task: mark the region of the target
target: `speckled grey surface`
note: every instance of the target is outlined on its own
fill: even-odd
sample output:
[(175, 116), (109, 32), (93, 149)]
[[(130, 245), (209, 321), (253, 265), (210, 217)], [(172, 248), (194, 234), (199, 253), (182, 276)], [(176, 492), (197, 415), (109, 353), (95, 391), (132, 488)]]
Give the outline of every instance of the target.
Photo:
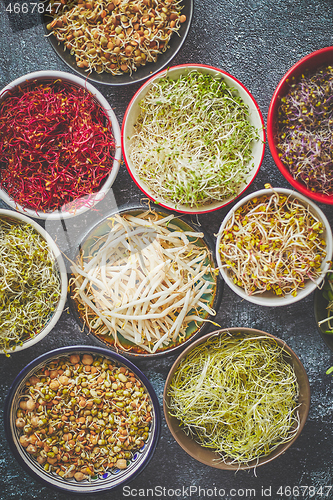
[[(267, 309), (243, 302), (226, 286), (217, 319), (222, 327), (245, 326), (265, 330), (285, 340), (301, 359), (309, 377), (311, 388), (311, 406), (308, 420), (301, 436), (287, 452), (271, 463), (249, 472), (224, 472), (202, 465), (186, 455), (174, 441), (163, 419), (161, 438), (153, 459), (141, 475), (128, 485), (132, 491), (119, 489), (97, 497), (101, 499), (147, 498), (193, 498), (271, 498), (275, 499), (318, 498), (333, 498), (333, 488), (329, 494), (327, 486), (332, 486), (332, 445), (333, 379), (325, 374), (326, 369), (333, 364), (333, 356), (317, 332), (313, 311), (313, 295), (292, 306), (275, 309)], [(266, 120), (270, 99), (278, 82), (290, 66), (303, 56), (317, 49), (333, 44), (333, 0), (224, 0), (195, 1), (194, 17), (188, 38), (173, 63), (205, 63), (220, 67), (234, 75), (249, 88), (257, 101)], [(35, 70), (50, 69), (67, 70), (43, 36), (43, 26), (30, 20), (8, 18), (5, 8), (7, 1), (0, 3), (0, 87), (24, 74)], [(90, 339), (82, 335), (71, 314), (65, 310), (57, 327), (38, 346), (6, 358), (2, 356), (0, 367), (0, 400), (1, 416), (4, 399), (12, 381), (26, 363), (43, 353), (59, 346), (90, 343)], [(65, 499), (65, 495), (41, 486), (27, 475), (15, 461), (6, 442), (1, 420), (0, 425), (0, 500)], [(97, 216), (115, 206), (130, 201), (140, 201), (141, 194), (131, 180), (125, 168), (121, 166), (121, 171), (108, 198), (99, 209)], [(161, 401), (165, 378), (174, 359), (170, 357), (162, 360), (136, 363), (151, 381)], [(248, 191), (260, 190), (267, 181), (274, 186), (289, 187), (275, 166), (267, 146), (261, 170)], [(126, 107), (139, 84), (118, 88), (98, 87), (110, 102), (121, 124)], [(200, 222), (214, 235), (226, 213), (227, 209), (200, 217)], [(71, 220), (69, 233), (74, 240), (91, 223), (86, 217)], [(57, 224), (46, 224), (46, 229), (67, 247), (66, 239)], [(331, 223), (333, 222), (333, 207), (321, 206)], [(155, 489), (153, 497), (147, 488)]]

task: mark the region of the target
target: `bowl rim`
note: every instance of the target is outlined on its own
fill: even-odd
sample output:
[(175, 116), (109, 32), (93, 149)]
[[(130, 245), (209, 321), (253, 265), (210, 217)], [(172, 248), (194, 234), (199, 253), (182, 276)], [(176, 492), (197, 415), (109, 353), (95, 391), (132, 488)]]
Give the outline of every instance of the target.
[[(256, 100), (246, 86), (235, 77), (226, 71), (216, 67), (206, 64), (186, 63), (169, 67), (157, 73), (150, 78), (139, 88), (131, 99), (127, 107), (123, 118), (121, 130), (121, 139), (123, 155), (123, 159), (127, 169), (132, 179), (138, 188), (151, 200), (164, 208), (175, 211), (182, 214), (203, 214), (212, 212), (220, 209), (232, 203), (246, 191), (255, 179), (263, 162), (266, 144), (266, 138), (265, 125), (262, 113)], [(242, 88), (252, 102), (257, 113), (259, 121), (261, 122), (261, 128), (259, 132), (262, 136), (259, 140), (262, 144), (261, 157), (250, 179), (239, 193), (232, 199), (226, 202), (222, 202), (212, 208), (198, 209), (187, 209), (183, 206), (179, 208), (174, 207), (159, 199), (145, 189), (135, 176), (127, 158), (126, 149), (126, 144), (125, 129), (132, 108), (141, 93), (156, 80), (163, 77), (167, 74), (181, 69), (185, 72), (192, 69), (206, 69), (220, 73), (233, 81)]]
[[(256, 329), (244, 327), (232, 327), (217, 330), (207, 334), (195, 341), (184, 350), (175, 360), (169, 371), (165, 382), (163, 394), (163, 411), (170, 432), (180, 447), (193, 458), (206, 465), (224, 470), (244, 470), (255, 469), (259, 466), (270, 462), (282, 454), (294, 443), (301, 433), (306, 423), (309, 412), (311, 401), (311, 390), (309, 380), (303, 364), (295, 352), (289, 346), (285, 341), (267, 332)], [(168, 410), (168, 399), (167, 392), (172, 378), (181, 360), (193, 349), (198, 345), (205, 342), (211, 338), (228, 332), (233, 333), (240, 333), (259, 336), (265, 336), (274, 339), (286, 352), (290, 354), (295, 363), (302, 374), (305, 382), (304, 391), (304, 415), (297, 433), (289, 442), (282, 444), (279, 451), (274, 450), (268, 455), (252, 461), (249, 465), (231, 464), (224, 464), (224, 462), (216, 462), (212, 463), (197, 457), (198, 456), (181, 443), (177, 433), (171, 423), (171, 418), (178, 422), (175, 417), (170, 416)], [(179, 423), (179, 431), (182, 430)]]
[[(126, 358), (119, 354), (96, 346), (84, 345), (74, 345), (57, 348), (47, 352), (30, 361), (18, 374), (15, 378), (10, 387), (4, 402), (3, 415), (5, 434), (8, 443), (12, 453), (23, 469), (34, 479), (46, 486), (57, 491), (79, 495), (100, 494), (118, 487), (135, 478), (148, 464), (152, 458), (157, 446), (160, 437), (161, 427), (161, 411), (159, 401), (155, 391), (152, 385), (146, 376), (139, 368)], [(11, 423), (12, 404), (17, 390), (23, 380), (36, 366), (53, 358), (78, 352), (83, 353), (91, 353), (115, 360), (118, 364), (126, 366), (137, 375), (146, 388), (153, 405), (155, 414), (155, 423), (151, 438), (151, 447), (148, 454), (143, 461), (129, 478), (125, 478), (116, 485), (97, 490), (81, 491), (77, 488), (75, 491), (67, 488), (63, 488), (50, 483), (49, 481), (34, 471), (21, 456), (18, 452), (12, 436), (10, 421)]]
[[(287, 80), (294, 75), (295, 71), (298, 75), (308, 62), (313, 60), (317, 57), (325, 56), (329, 54), (332, 54), (331, 60), (333, 61), (333, 46), (327, 46), (306, 55), (296, 62), (284, 75), (281, 79), (276, 88), (271, 99), (267, 116), (267, 138), (270, 151), (274, 161), (280, 172), (291, 185), (298, 191), (304, 195), (320, 203), (333, 204), (333, 195), (326, 195), (319, 192), (313, 192), (307, 188), (304, 184), (295, 179), (280, 159), (275, 143), (274, 133), (275, 121), (275, 117), (279, 104), (280, 98), (286, 94), (285, 89), (287, 85)], [(322, 62), (318, 67), (323, 64)]]
[[(61, 289), (58, 303), (56, 309), (52, 315), (49, 322), (46, 325), (40, 332), (30, 339), (24, 341), (22, 346), (17, 345), (14, 350), (9, 350), (8, 353), (13, 354), (30, 347), (41, 340), (54, 328), (60, 317), (64, 309), (67, 298), (67, 287), (68, 285), (67, 272), (63, 257), (58, 246), (46, 230), (35, 221), (27, 216), (18, 212), (11, 210), (0, 208), (0, 219), (4, 216), (10, 218), (29, 224), (38, 232), (47, 243), (53, 254), (59, 268), (60, 284)], [(0, 350), (0, 355), (5, 354), (5, 350)]]
[[(188, 214), (178, 214), (164, 207), (150, 203), (144, 205), (142, 200), (141, 204), (135, 203), (127, 203), (110, 212), (101, 219), (95, 222), (81, 234), (76, 242), (73, 246), (73, 252), (70, 258), (74, 261), (79, 251), (81, 246), (99, 226), (105, 223), (107, 219), (117, 214), (120, 215), (136, 211), (140, 211), (144, 212), (149, 209), (168, 215), (174, 215), (176, 219), (180, 219), (196, 231), (202, 232), (204, 236), (201, 238), (210, 252), (210, 258), (217, 269), (217, 262), (215, 252), (215, 241), (203, 226), (199, 227), (196, 223), (189, 219)], [(150, 360), (172, 355), (181, 351), (195, 339), (205, 333), (210, 326), (209, 321), (204, 321), (197, 331), (193, 333), (190, 337), (183, 342), (169, 349), (152, 353), (144, 352), (126, 351), (118, 347), (117, 350), (124, 357), (130, 359), (145, 359)], [(219, 272), (216, 276), (216, 284), (215, 297), (213, 303), (213, 308), (218, 312), (222, 299), (224, 288), (224, 281)], [(90, 335), (93, 340), (98, 345), (113, 352), (115, 348), (110, 344), (105, 343), (88, 329), (85, 323), (82, 330)], [(71, 310), (78, 325), (82, 328), (82, 321), (78, 314), (74, 299), (70, 290), (68, 294), (68, 303)], [(206, 319), (211, 319), (215, 316), (208, 315)]]
[(93, 205), (88, 204), (84, 205), (76, 210), (72, 211), (58, 209), (51, 212), (45, 212), (23, 207), (7, 194), (6, 191), (0, 188), (0, 198), (12, 208), (31, 217), (46, 220), (58, 220), (71, 218), (82, 214), (88, 211), (104, 198), (115, 181), (119, 171), (122, 153), (121, 148), (121, 132), (118, 120), (111, 106), (101, 92), (88, 81), (76, 75), (67, 72), (55, 70), (39, 70), (23, 75), (15, 79), (0, 90), (0, 102), (6, 98), (6, 93), (19, 85), (24, 84), (35, 79), (40, 80), (51, 80), (62, 79), (72, 84), (83, 88), (89, 91), (104, 111), (112, 126), (112, 131), (115, 143), (115, 149), (113, 162), (111, 170), (100, 190), (93, 194)]
[[(147, 75), (139, 76), (141, 77), (132, 79), (128, 74), (129, 80), (125, 82), (117, 80), (117, 76), (121, 77), (125, 74), (112, 76), (116, 81), (107, 82), (102, 78), (98, 79), (98, 73), (94, 72), (92, 73), (92, 77), (76, 66), (74, 59), (72, 64), (65, 58), (62, 57), (56, 48), (59, 42), (56, 39), (53, 41), (46, 27), (47, 23), (44, 19), (44, 13), (41, 14), (42, 23), (44, 26), (45, 35), (53, 50), (66, 66), (80, 75), (97, 84), (113, 87), (117, 87), (135, 84), (137, 84), (146, 80), (168, 65), (175, 57), (179, 52), (184, 44), (190, 30), (193, 17), (194, 7), (194, 0), (183, 0), (183, 6), (188, 9), (186, 22), (185, 20), (185, 29), (179, 40), (176, 33), (174, 33), (175, 36), (171, 38), (169, 43), (172, 43), (172, 38), (179, 43), (175, 43), (176, 49), (171, 53), (169, 53), (169, 49), (160, 55), (166, 54), (165, 61), (154, 71), (153, 67), (158, 63), (158, 58), (156, 63), (149, 63), (145, 66), (141, 66), (138, 71), (142, 68), (144, 73), (148, 73)], [(131, 75), (135, 77), (137, 72), (133, 72)], [(105, 72), (101, 74), (112, 75)]]
[[(323, 280), (326, 272), (329, 268), (329, 261), (332, 257), (333, 253), (333, 237), (331, 228), (328, 220), (326, 216), (323, 212), (314, 202), (297, 191), (291, 189), (276, 187), (278, 188), (261, 189), (250, 194), (238, 201), (226, 215), (223, 220), (218, 231), (216, 242), (216, 259), (218, 263), (219, 270), (224, 280), (231, 289), (240, 297), (252, 303), (263, 306), (272, 307), (289, 305), (298, 301), (304, 298), (315, 290)], [(309, 281), (307, 286), (300, 290), (295, 298), (290, 293), (282, 297), (272, 296), (268, 298), (260, 294), (250, 296), (245, 293), (242, 288), (233, 283), (225, 269), (220, 268), (222, 265), (219, 253), (219, 248), (221, 240), (221, 233), (232, 214), (239, 208), (250, 200), (260, 196), (273, 194), (274, 193), (290, 195), (310, 207), (312, 213), (315, 213), (321, 220), (325, 227), (326, 235), (326, 255), (323, 261), (321, 274), (315, 281)]]
[[(323, 296), (323, 288), (319, 289), (317, 288), (314, 293), (313, 302), (314, 317), (316, 328), (322, 339), (328, 348), (333, 351), (333, 334), (326, 334), (324, 330), (318, 323), (322, 318), (321, 315), (321, 308), (319, 304), (321, 300), (326, 302), (327, 306), (328, 302)], [(327, 274), (325, 280), (325, 282), (327, 278)]]

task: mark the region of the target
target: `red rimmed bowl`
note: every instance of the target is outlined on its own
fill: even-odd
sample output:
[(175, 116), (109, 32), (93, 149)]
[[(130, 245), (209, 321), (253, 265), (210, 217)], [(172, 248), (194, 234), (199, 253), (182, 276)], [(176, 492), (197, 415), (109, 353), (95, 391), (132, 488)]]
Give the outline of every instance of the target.
[[(249, 186), (257, 175), (263, 159), (265, 147), (265, 138), (264, 123), (261, 112), (257, 103), (247, 88), (237, 79), (225, 71), (211, 66), (199, 64), (185, 64), (169, 68), (157, 74), (147, 81), (135, 94), (126, 110), (122, 126), (122, 148), (124, 161), (133, 180), (143, 193), (156, 203), (165, 208), (182, 213), (205, 213), (219, 209), (230, 203), (240, 196)], [(235, 193), (218, 200), (213, 198), (195, 206), (168, 198), (155, 190), (139, 174), (137, 166), (133, 160), (133, 155), (131, 151), (136, 132), (135, 125), (139, 116), (144, 112), (140, 107), (140, 103), (146, 95), (160, 79), (166, 76), (171, 80), (177, 80), (182, 76), (187, 76), (192, 70), (224, 80), (227, 86), (232, 89), (232, 95), (241, 98), (248, 110), (248, 121), (253, 125), (257, 132), (257, 136), (251, 142), (251, 154), (252, 158), (246, 165), (247, 172), (242, 181), (236, 188)], [(149, 146), (149, 151), (141, 157), (145, 159), (151, 158), (151, 152), (154, 151), (153, 146)], [(179, 183), (179, 189), (188, 187), (184, 178)], [(212, 158), (212, 171), (214, 171), (214, 158)], [(190, 161), (184, 160), (189, 167)]]
[(304, 183), (295, 179), (286, 165), (281, 160), (279, 156), (279, 151), (277, 147), (277, 120), (279, 107), (282, 99), (290, 90), (291, 81), (296, 81), (305, 72), (314, 72), (322, 66), (333, 64), (333, 46), (329, 46), (310, 53), (301, 59), (288, 70), (279, 83), (274, 93), (270, 103), (267, 119), (267, 135), (269, 147), (275, 163), (282, 174), (289, 183), (296, 189), (303, 194), (319, 203), (333, 204), (333, 194), (324, 194), (318, 191), (313, 191), (307, 187)]

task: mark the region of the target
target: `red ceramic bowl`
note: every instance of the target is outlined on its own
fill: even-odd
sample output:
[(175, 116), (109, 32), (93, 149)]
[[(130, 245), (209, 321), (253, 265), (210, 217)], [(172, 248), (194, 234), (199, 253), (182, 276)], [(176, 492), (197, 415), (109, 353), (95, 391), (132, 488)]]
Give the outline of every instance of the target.
[(284, 96), (288, 93), (290, 86), (290, 79), (293, 77), (298, 78), (305, 70), (314, 71), (321, 66), (328, 64), (333, 64), (333, 46), (329, 46), (311, 53), (301, 59), (293, 66), (289, 70), (283, 77), (277, 87), (273, 95), (269, 108), (267, 119), (267, 135), (269, 147), (274, 160), (281, 173), (292, 186), (298, 191), (319, 203), (333, 204), (333, 195), (326, 195), (319, 192), (312, 192), (302, 183), (294, 179), (287, 167), (283, 164), (278, 155), (278, 151), (276, 145), (276, 136), (277, 114), (281, 99)]

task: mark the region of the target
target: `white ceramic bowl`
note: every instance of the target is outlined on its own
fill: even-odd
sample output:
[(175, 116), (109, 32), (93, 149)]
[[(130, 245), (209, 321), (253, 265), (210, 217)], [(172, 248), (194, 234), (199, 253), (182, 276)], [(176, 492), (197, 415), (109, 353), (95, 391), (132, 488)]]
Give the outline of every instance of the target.
[[(15, 353), (32, 346), (43, 339), (54, 327), (58, 321), (63, 311), (67, 297), (67, 288), (68, 282), (67, 277), (67, 273), (64, 261), (60, 251), (58, 247), (51, 237), (37, 222), (22, 214), (12, 211), (13, 210), (0, 209), (0, 219), (12, 220), (16, 222), (21, 222), (29, 224), (36, 230), (47, 243), (55, 258), (59, 274), (61, 286), (61, 290), (58, 303), (53, 313), (43, 329), (33, 337), (24, 341), (22, 345), (17, 345), (14, 350), (9, 350), (8, 353)], [(4, 354), (4, 350), (0, 350), (0, 354)]]
[(60, 79), (76, 86), (82, 87), (89, 91), (104, 110), (112, 125), (112, 130), (115, 143), (115, 151), (112, 169), (111, 170), (100, 190), (89, 197), (89, 200), (85, 203), (80, 202), (75, 209), (75, 202), (66, 205), (58, 210), (50, 212), (36, 211), (36, 210), (23, 207), (10, 197), (4, 189), (0, 189), (0, 198), (12, 208), (31, 217), (51, 220), (66, 219), (81, 214), (89, 210), (105, 197), (115, 180), (118, 173), (121, 159), (121, 142), (120, 127), (117, 118), (110, 105), (103, 95), (92, 85), (87, 81), (75, 75), (69, 73), (58, 71), (38, 71), (21, 76), (3, 88), (0, 92), (0, 102), (6, 98), (6, 92), (13, 89), (19, 85), (24, 86), (28, 81), (37, 80), (40, 82)]
[[(329, 269), (333, 251), (333, 240), (331, 227), (324, 213), (310, 200), (304, 196), (290, 189), (278, 188), (272, 189), (265, 189), (254, 192), (245, 197), (236, 204), (228, 213), (223, 220), (217, 236), (216, 249), (216, 258), (222, 277), (231, 289), (242, 298), (248, 301), (259, 305), (272, 307), (288, 305), (293, 303), (302, 299), (314, 291), (324, 278), (327, 270)], [(324, 227), (323, 238), (326, 242), (326, 255), (321, 265), (322, 273), (317, 279), (313, 281), (309, 279), (305, 284), (303, 288), (299, 288), (296, 297), (289, 293), (284, 296), (278, 296), (270, 291), (266, 291), (260, 294), (248, 295), (244, 289), (234, 283), (231, 272), (227, 269), (223, 268), (219, 251), (222, 233), (228, 221), (235, 211), (252, 199), (257, 198), (263, 195), (269, 195), (275, 192), (281, 194), (290, 195), (309, 208), (309, 209), (322, 223)]]
[[(222, 70), (214, 67), (198, 64), (182, 64), (184, 65), (175, 66), (162, 71), (151, 78), (147, 82), (141, 86), (132, 99), (125, 113), (122, 128), (122, 142), (123, 156), (128, 170), (132, 178), (137, 185), (147, 197), (164, 207), (182, 213), (204, 213), (219, 209), (224, 206), (230, 203), (236, 198), (241, 195), (254, 179), (258, 172), (262, 162), (265, 148), (265, 137), (264, 124), (261, 112), (258, 105), (253, 97), (246, 87), (234, 77)], [(235, 196), (227, 198), (222, 201), (214, 201), (208, 205), (197, 208), (170, 202), (155, 194), (146, 183), (141, 180), (133, 163), (130, 158), (130, 153), (131, 139), (135, 131), (134, 125), (140, 113), (139, 103), (151, 88), (153, 83), (166, 75), (174, 80), (178, 79), (181, 75), (185, 75), (194, 70), (197, 70), (205, 74), (209, 74), (215, 77), (221, 75), (229, 87), (233, 87), (248, 107), (250, 123), (255, 126), (259, 133), (259, 140), (255, 141), (252, 151), (253, 161), (253, 165), (244, 183), (240, 188)]]

